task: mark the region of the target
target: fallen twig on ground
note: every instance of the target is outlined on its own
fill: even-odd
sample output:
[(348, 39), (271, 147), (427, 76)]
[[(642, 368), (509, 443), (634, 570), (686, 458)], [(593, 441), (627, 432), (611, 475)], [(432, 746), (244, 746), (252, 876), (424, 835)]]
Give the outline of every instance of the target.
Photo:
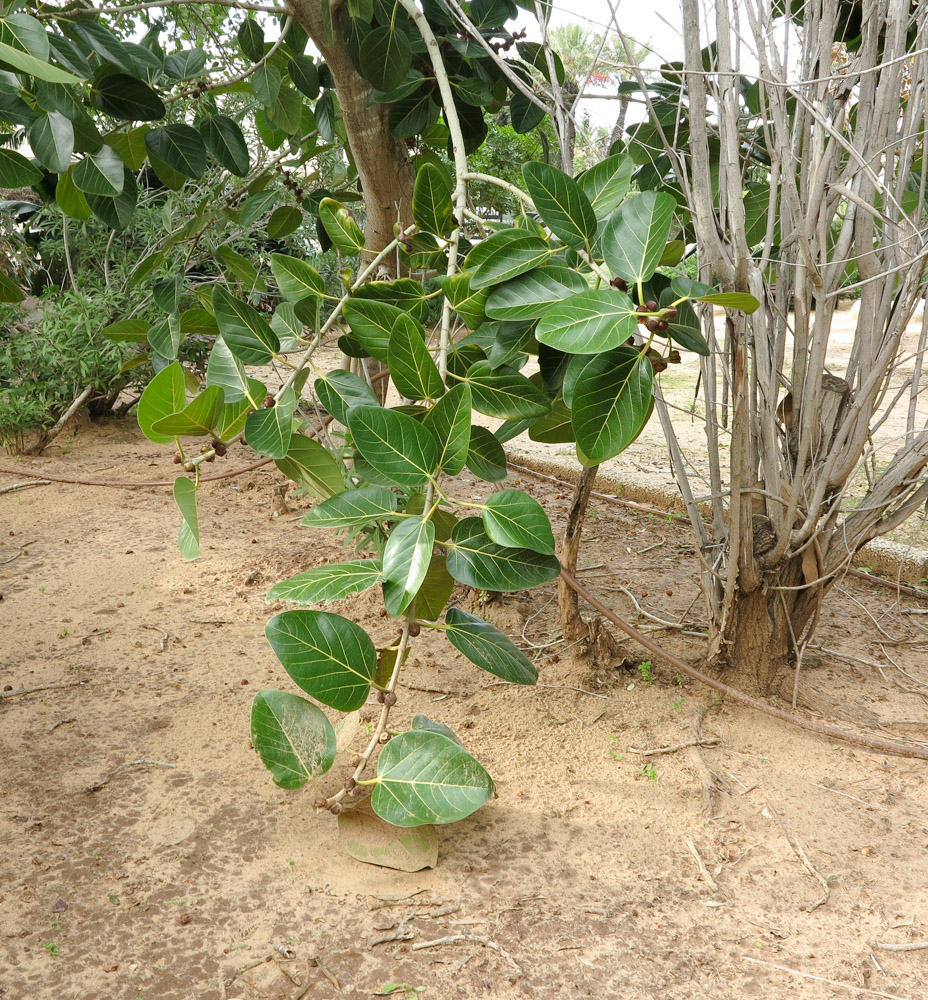
[(903, 943), (895, 944), (897, 943), (880, 942), (872, 939), (868, 939), (867, 943), (872, 948), (889, 951), (904, 952), (924, 950), (928, 949), (928, 941)]
[(49, 485), (51, 484), (51, 480), (45, 479), (38, 479), (27, 482), (16, 483), (0, 488), (0, 494), (10, 493), (11, 492), (36, 486)]
[(692, 841), (687, 841), (687, 846), (696, 861), (703, 880), (714, 892), (718, 892), (718, 886), (705, 864), (694, 842)]
[(721, 741), (718, 737), (707, 737), (684, 742), (667, 747), (661, 747), (646, 749), (628, 748), (626, 752), (648, 756), (673, 753), (686, 748), (695, 747), (711, 747), (719, 745)]
[(887, 1000), (908, 1000), (898, 995), (869, 989), (858, 985), (845, 983), (765, 961), (747, 956), (742, 956), (742, 960), (771, 968), (808, 979), (825, 983), (829, 985), (855, 992), (881, 997)]
[(802, 909), (810, 913), (827, 902), (830, 895), (830, 887), (828, 881), (812, 864), (799, 841), (790, 834), (778, 812), (768, 799), (766, 803), (769, 811), (779, 826), (791, 848), (807, 872), (815, 878), (823, 888), (823, 897), (816, 902)]
[(43, 691), (81, 686), (91, 683), (86, 679), (80, 679), (78, 680), (64, 681), (32, 686), (15, 690), (0, 692), (0, 698), (9, 698)]
[(516, 970), (519, 975), (523, 974), (522, 968), (510, 954), (498, 944), (489, 938), (465, 933), (461, 933), (430, 941), (417, 943), (411, 946), (413, 951), (429, 948), (465, 942), (477, 943), (494, 950), (507, 960), (510, 965)]

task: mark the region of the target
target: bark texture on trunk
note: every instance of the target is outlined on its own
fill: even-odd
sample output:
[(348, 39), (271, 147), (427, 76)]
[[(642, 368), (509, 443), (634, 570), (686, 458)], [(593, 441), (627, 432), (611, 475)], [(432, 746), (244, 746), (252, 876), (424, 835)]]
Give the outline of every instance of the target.
[(333, 10), (333, 39), (327, 38), (322, 19), (322, 0), (288, 0), (287, 10), (303, 27), (319, 50), (332, 73), (349, 147), (360, 178), (366, 214), (365, 232), (367, 260), (362, 259), (362, 266), (394, 239), (394, 226), (397, 222), (405, 228), (412, 220), (411, 207), (414, 173), (405, 143), (389, 132), (389, 105), (366, 105), (373, 87), (355, 70), (344, 41), (348, 12), (342, 3)]
[[(579, 550), (582, 534), (583, 522), (599, 467), (595, 465), (584, 469), (576, 486), (564, 533), (561, 539), (559, 556), (562, 565), (571, 573), (576, 575)], [(588, 634), (589, 630), (580, 613), (578, 594), (566, 584), (563, 578), (558, 577), (558, 608), (562, 638), (568, 642), (572, 642)]]

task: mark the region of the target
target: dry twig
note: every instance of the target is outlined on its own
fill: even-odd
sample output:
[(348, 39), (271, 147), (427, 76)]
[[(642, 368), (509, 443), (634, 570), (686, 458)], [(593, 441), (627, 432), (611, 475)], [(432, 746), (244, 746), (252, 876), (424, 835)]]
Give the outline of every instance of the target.
[(805, 852), (800, 842), (791, 836), (778, 812), (768, 799), (767, 808), (778, 824), (791, 848), (807, 871), (811, 875), (819, 882), (823, 889), (823, 897), (816, 902), (802, 909), (810, 913), (828, 901), (830, 893), (830, 887), (827, 880), (812, 864)]
[(88, 787), (88, 792), (96, 792), (103, 789), (110, 780), (118, 774), (127, 769), (138, 766), (154, 766), (168, 768), (177, 768), (176, 764), (172, 763), (146, 759), (141, 759), (133, 761), (126, 762), (118, 766), (108, 773), (106, 777), (100, 782)]
[(892, 1000), (908, 1000), (898, 995), (869, 989), (855, 984), (844, 983), (794, 969), (747, 956), (742, 956), (743, 960), (781, 971), (807, 979), (821, 982), (857, 993), (863, 993)]
[(90, 681), (85, 679), (64, 681), (32, 686), (10, 691), (6, 691), (0, 692), (0, 698), (9, 698), (49, 690), (82, 686), (90, 683)]
[(677, 744), (667, 747), (661, 747), (646, 749), (628, 748), (626, 752), (648, 756), (673, 753), (685, 748), (696, 747), (711, 747), (718, 746), (721, 741), (718, 737), (710, 737), (706, 738), (701, 738)]
[(897, 944), (895, 943), (881, 942), (871, 939), (866, 942), (872, 948), (889, 951), (900, 952), (906, 952), (924, 950), (928, 949), (928, 941), (901, 943)]
[(51, 481), (47, 479), (39, 479), (26, 482), (16, 483), (0, 488), (0, 494), (10, 493), (22, 489), (29, 488), (35, 486), (50, 485)]
[(412, 947), (412, 951), (464, 942), (468, 942), (480, 944), (495, 951), (507, 960), (520, 976), (523, 972), (522, 968), (511, 955), (496, 942), (486, 937), (464, 933), (460, 933), (429, 941), (416, 943)]
[(718, 892), (718, 886), (705, 864), (698, 851), (697, 847), (693, 841), (687, 841), (687, 846), (696, 861), (703, 880), (714, 892)]

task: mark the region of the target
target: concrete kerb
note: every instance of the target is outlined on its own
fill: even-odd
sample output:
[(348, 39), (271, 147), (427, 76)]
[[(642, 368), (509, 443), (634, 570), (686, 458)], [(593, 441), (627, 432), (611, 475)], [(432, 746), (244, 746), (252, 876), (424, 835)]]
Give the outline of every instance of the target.
[[(853, 566), (863, 567), (911, 586), (916, 586), (928, 577), (928, 550), (883, 539), (876, 539), (863, 547), (853, 558)], [(685, 514), (685, 506), (677, 489), (650, 481), (645, 477), (623, 472), (620, 478), (601, 474), (596, 477), (593, 488), (597, 492), (653, 507), (669, 513)], [(513, 463), (526, 469), (576, 485), (582, 468), (575, 462), (563, 462), (550, 458), (543, 458), (510, 448), (506, 457)]]

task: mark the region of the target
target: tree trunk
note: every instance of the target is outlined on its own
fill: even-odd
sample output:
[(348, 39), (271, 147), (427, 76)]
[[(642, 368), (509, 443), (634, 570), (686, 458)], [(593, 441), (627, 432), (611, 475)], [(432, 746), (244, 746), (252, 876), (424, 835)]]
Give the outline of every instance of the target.
[(342, 3), (333, 9), (333, 39), (327, 37), (322, 20), (322, 0), (288, 0), (287, 11), (301, 24), (321, 53), (332, 74), (341, 111), (349, 148), (360, 178), (366, 214), (365, 229), (366, 250), (362, 257), (363, 266), (394, 239), (394, 225), (408, 226), (412, 218), (411, 207), (414, 173), (405, 143), (389, 132), (389, 105), (366, 105), (373, 87), (356, 71), (343, 41), (349, 13)]
[[(595, 465), (583, 469), (575, 490), (561, 542), (559, 555), (561, 564), (576, 577), (579, 550), (582, 534), (583, 522), (599, 466)], [(566, 642), (572, 642), (588, 634), (588, 629), (580, 613), (578, 594), (566, 584), (562, 576), (558, 578), (558, 602), (559, 620), (562, 637)]]
[(630, 101), (630, 97), (624, 95), (619, 101), (620, 109), (615, 124), (605, 146), (603, 153), (604, 156), (608, 156), (614, 144), (620, 141), (624, 134), (625, 128), (625, 122)]
[(806, 589), (794, 589), (817, 578), (816, 560), (797, 556), (777, 567), (777, 571), (765, 575), (764, 584), (750, 593), (736, 586), (728, 618), (711, 638), (710, 647), (717, 651), (714, 659), (722, 673), (730, 673), (734, 684), (741, 689), (765, 695), (777, 690), (779, 676), (797, 650), (809, 623), (815, 616), (827, 589), (823, 584), (815, 583)]

